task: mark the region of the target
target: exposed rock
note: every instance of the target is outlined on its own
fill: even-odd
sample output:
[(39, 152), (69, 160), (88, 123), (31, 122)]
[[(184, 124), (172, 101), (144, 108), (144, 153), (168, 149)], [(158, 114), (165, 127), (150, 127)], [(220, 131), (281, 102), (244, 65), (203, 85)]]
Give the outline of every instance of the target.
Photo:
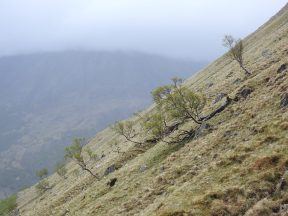
[(235, 99), (233, 100), (238, 101), (242, 98), (246, 99), (254, 90), (250, 87), (246, 86), (242, 87), (237, 93), (236, 92)]
[(218, 93), (220, 94), (217, 94), (215, 98), (212, 102), (212, 104), (215, 104), (223, 99), (227, 94), (223, 93)]
[(214, 84), (215, 83), (208, 83), (206, 84), (207, 88), (208, 88), (212, 87)]
[(195, 131), (195, 136), (193, 137), (198, 138), (212, 131), (212, 127), (207, 123), (202, 123), (200, 127)]
[(288, 184), (288, 171), (286, 171), (280, 180), (281, 181), (277, 184), (275, 193), (278, 193), (286, 188), (287, 188)]
[(279, 76), (278, 75), (274, 81), (274, 83), (278, 82), (278, 85), (282, 82), (284, 81), (286, 74), (287, 73), (281, 73)]
[(267, 49), (262, 52), (262, 56), (267, 59), (271, 58), (272, 56), (272, 54), (270, 50), (268, 49)]
[(280, 215), (285, 215), (283, 216), (287, 215), (288, 209), (288, 204), (284, 204), (280, 206), (280, 210), (278, 211), (282, 214)]
[(68, 215), (69, 211), (69, 209), (64, 209), (60, 214), (61, 216), (65, 216)]
[(288, 105), (288, 92), (284, 93), (281, 97), (280, 106), (282, 108), (286, 108)]
[(141, 165), (139, 169), (141, 171), (139, 172), (143, 172), (146, 171), (148, 167), (147, 166), (146, 164), (142, 165)]
[(234, 80), (233, 83), (233, 84), (238, 85), (243, 81), (239, 78), (238, 78)]
[(199, 118), (200, 121), (206, 121), (212, 118), (216, 115), (224, 110), (225, 110), (225, 108), (231, 104), (232, 99), (228, 96), (226, 96), (226, 99), (223, 104), (211, 113), (206, 116)]
[(281, 73), (285, 71), (287, 71), (288, 65), (286, 62), (285, 64), (283, 64), (278, 68), (277, 73)]
[(230, 138), (236, 136), (237, 136), (238, 133), (235, 131), (229, 130), (225, 132), (224, 131), (223, 137), (226, 138)]
[(10, 215), (11, 216), (20, 216), (19, 208), (18, 210), (17, 208), (11, 212)]
[(117, 178), (112, 178), (108, 183), (107, 181), (107, 185), (111, 187), (112, 187), (116, 184)]
[(107, 167), (107, 168), (104, 173), (104, 175), (109, 175), (109, 174), (114, 172), (116, 169), (116, 165), (114, 164), (110, 165), (112, 166)]

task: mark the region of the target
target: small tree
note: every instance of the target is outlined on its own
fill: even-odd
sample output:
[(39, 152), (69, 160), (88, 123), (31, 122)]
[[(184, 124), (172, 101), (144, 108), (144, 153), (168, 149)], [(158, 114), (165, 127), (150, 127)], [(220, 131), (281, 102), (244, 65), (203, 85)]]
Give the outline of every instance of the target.
[(142, 143), (134, 140), (132, 139), (137, 135), (135, 130), (133, 128), (133, 122), (129, 121), (123, 121), (121, 122), (117, 122), (112, 126), (112, 130), (113, 130), (118, 134), (125, 137), (126, 140), (134, 143), (140, 145), (142, 145)]
[(66, 159), (70, 159), (76, 162), (81, 168), (82, 169), (88, 172), (94, 177), (98, 179), (100, 178), (92, 172), (87, 166), (82, 155), (82, 152), (84, 144), (85, 139), (83, 138), (75, 138), (73, 141), (72, 145), (69, 146), (65, 148), (65, 157)]
[(47, 177), (48, 176), (48, 172), (47, 168), (43, 168), (43, 169), (36, 171), (36, 176), (41, 180)]
[(61, 177), (65, 179), (66, 177), (67, 170), (65, 166), (65, 163), (57, 163), (55, 166), (55, 172)]
[(199, 124), (203, 123), (199, 119), (202, 111), (206, 103), (205, 99), (199, 95), (198, 95), (186, 87), (182, 86), (182, 79), (176, 77), (172, 79), (173, 84), (160, 87), (156, 88), (152, 93), (153, 98), (158, 107), (161, 112), (167, 112), (170, 116), (170, 118), (175, 119), (182, 121), (189, 119), (193, 120), (195, 123)]
[(36, 186), (37, 191), (41, 194), (50, 189), (52, 188), (50, 186), (48, 180), (44, 179), (48, 176), (48, 172), (47, 168), (43, 168), (43, 169), (36, 171), (36, 175), (39, 179), (40, 180)]
[(251, 71), (250, 73), (247, 68), (244, 66), (243, 53), (243, 49), (244, 49), (243, 45), (243, 41), (240, 39), (236, 40), (233, 36), (229, 35), (225, 35), (223, 41), (223, 46), (227, 47), (229, 50), (229, 55), (232, 60), (236, 60), (240, 66), (244, 71), (246, 75), (251, 75)]

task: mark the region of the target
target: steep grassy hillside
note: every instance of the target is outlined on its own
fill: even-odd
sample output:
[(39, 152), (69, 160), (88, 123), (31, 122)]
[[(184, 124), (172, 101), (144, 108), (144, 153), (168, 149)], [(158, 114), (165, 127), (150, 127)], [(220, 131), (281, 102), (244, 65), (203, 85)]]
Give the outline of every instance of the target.
[(36, 182), (35, 171), (43, 167), (53, 168), (55, 162), (63, 158), (63, 149), (71, 140), (75, 136), (91, 137), (118, 119), (126, 118), (138, 109), (142, 109), (151, 103), (150, 94), (151, 89), (168, 80), (170, 76), (180, 73), (187, 78), (202, 67), (204, 63), (168, 58), (155, 55), (133, 52), (67, 51), (57, 52), (41, 53), (4, 57), (0, 58), (0, 149), (0, 199), (7, 195), (17, 191), (24, 186), (31, 185)]
[[(35, 186), (18, 193), (18, 207), (21, 215), (137, 215), (160, 215), (164, 216), (197, 215), (287, 215), (288, 189), (288, 108), (284, 100), (288, 98), (288, 5), (281, 12), (244, 41), (247, 66), (254, 74), (246, 78), (238, 65), (225, 55), (218, 59), (201, 72), (186, 81), (185, 85), (191, 89), (205, 94), (207, 98), (207, 104), (204, 110), (204, 115), (210, 113), (223, 103), (224, 99), (216, 103), (211, 102), (221, 93), (225, 93), (234, 100), (226, 109), (208, 121), (209, 127), (202, 127), (194, 138), (185, 140), (176, 144), (168, 144), (161, 142), (154, 144), (146, 145), (140, 149), (116, 134), (109, 127), (100, 133), (87, 145), (99, 155), (104, 153), (105, 157), (96, 163), (91, 161), (88, 166), (102, 177), (99, 181), (82, 171), (72, 162), (67, 165), (68, 172), (67, 179), (62, 179), (55, 174), (47, 178), (53, 188), (41, 195), (37, 195)], [(145, 138), (145, 134), (141, 133), (138, 117), (133, 117), (135, 130), (139, 133), (138, 140)], [(115, 138), (118, 142), (123, 153), (117, 154), (110, 145)], [(199, 127), (192, 122), (188, 122), (179, 127), (183, 130), (190, 130)], [(104, 176), (105, 169), (114, 164), (118, 169), (114, 172)], [(143, 115), (153, 111), (153, 106), (141, 114)], [(117, 178), (115, 185), (111, 184), (111, 180)], [(174, 132), (170, 136), (176, 134), (180, 129)]]

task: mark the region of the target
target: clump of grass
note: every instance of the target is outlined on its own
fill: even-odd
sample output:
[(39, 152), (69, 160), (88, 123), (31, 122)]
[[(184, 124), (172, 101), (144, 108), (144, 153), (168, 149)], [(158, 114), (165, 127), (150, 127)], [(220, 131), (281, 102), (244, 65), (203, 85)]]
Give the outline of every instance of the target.
[(270, 168), (277, 165), (280, 159), (280, 156), (278, 155), (274, 155), (272, 156), (268, 156), (260, 158), (259, 159), (255, 161), (254, 165), (252, 167), (253, 170), (262, 170)]
[(250, 209), (248, 211), (246, 214), (246, 215), (251, 216), (268, 216), (272, 214), (271, 208), (270, 207), (270, 203), (268, 199), (263, 199), (258, 202)]
[(44, 179), (42, 180), (35, 186), (37, 191), (40, 195), (44, 193), (48, 190), (52, 188), (49, 183), (48, 180)]
[(288, 122), (282, 122), (284, 123), (280, 124), (280, 128), (284, 131), (288, 130)]
[(6, 216), (16, 208), (16, 197), (17, 199), (16, 195), (13, 195), (3, 200), (0, 200), (0, 216)]
[(242, 215), (245, 210), (245, 200), (246, 202), (244, 190), (238, 187), (232, 187), (224, 190), (216, 191), (212, 191), (208, 193), (205, 195), (203, 205), (207, 206), (208, 205), (210, 209), (210, 215)]
[(274, 135), (270, 135), (270, 136), (265, 137), (263, 141), (262, 140), (263, 145), (264, 143), (271, 144), (279, 140), (280, 138)]
[(219, 163), (220, 166), (227, 166), (235, 164), (240, 164), (249, 156), (246, 154), (239, 154), (235, 153), (230, 155), (226, 158), (223, 158)]
[(262, 174), (261, 178), (262, 180), (270, 182), (276, 184), (278, 183), (282, 175), (279, 171), (274, 171), (274, 170), (272, 171), (268, 171)]

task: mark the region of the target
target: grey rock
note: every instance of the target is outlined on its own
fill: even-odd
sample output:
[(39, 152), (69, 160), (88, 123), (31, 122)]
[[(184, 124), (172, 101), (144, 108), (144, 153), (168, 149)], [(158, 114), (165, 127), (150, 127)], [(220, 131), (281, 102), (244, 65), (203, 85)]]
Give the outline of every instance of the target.
[(220, 94), (217, 94), (215, 98), (212, 102), (212, 104), (215, 104), (222, 100), (227, 94), (223, 93), (218, 93)]
[(163, 173), (165, 169), (165, 167), (163, 166), (160, 167), (160, 172)]
[(234, 80), (233, 83), (233, 84), (238, 85), (243, 81), (239, 78), (238, 78)]
[(11, 216), (20, 216), (19, 208), (18, 210), (17, 208), (11, 212), (10, 215)]
[(286, 63), (284, 64), (283, 64), (278, 68), (277, 73), (282, 73), (286, 71), (287, 71), (288, 67), (288, 64)]
[(147, 169), (148, 168), (146, 164), (142, 165), (141, 165), (139, 169), (141, 173), (142, 172), (145, 172)]
[(276, 194), (283, 190), (285, 190), (288, 186), (288, 172), (287, 170), (281, 178), (278, 184), (277, 184), (275, 192)]
[(238, 133), (235, 131), (227, 130), (229, 131), (224, 132), (223, 136), (224, 138), (228, 138), (232, 137), (237, 136)]
[(288, 93), (287, 92), (285, 93), (281, 96), (280, 107), (282, 108), (286, 108), (288, 105)]
[(262, 52), (262, 56), (267, 59), (271, 58), (272, 56), (272, 54), (270, 50), (268, 49), (267, 49)]
[(280, 211), (278, 211), (284, 215), (288, 212), (288, 204), (284, 204), (280, 206)]
[(195, 136), (193, 137), (198, 138), (205, 135), (213, 130), (211, 126), (207, 123), (202, 123), (200, 127), (197, 129), (196, 128), (195, 135)]
[(233, 100), (238, 101), (242, 98), (246, 99), (254, 90), (250, 87), (246, 86), (243, 87), (239, 90), (235, 96), (235, 99)]
[(215, 83), (208, 83), (206, 84), (207, 88), (208, 88), (212, 87), (214, 84)]
[(115, 172), (116, 168), (116, 165), (114, 164), (110, 165), (112, 166), (107, 167), (107, 168), (104, 173), (104, 175), (109, 175), (111, 173)]

